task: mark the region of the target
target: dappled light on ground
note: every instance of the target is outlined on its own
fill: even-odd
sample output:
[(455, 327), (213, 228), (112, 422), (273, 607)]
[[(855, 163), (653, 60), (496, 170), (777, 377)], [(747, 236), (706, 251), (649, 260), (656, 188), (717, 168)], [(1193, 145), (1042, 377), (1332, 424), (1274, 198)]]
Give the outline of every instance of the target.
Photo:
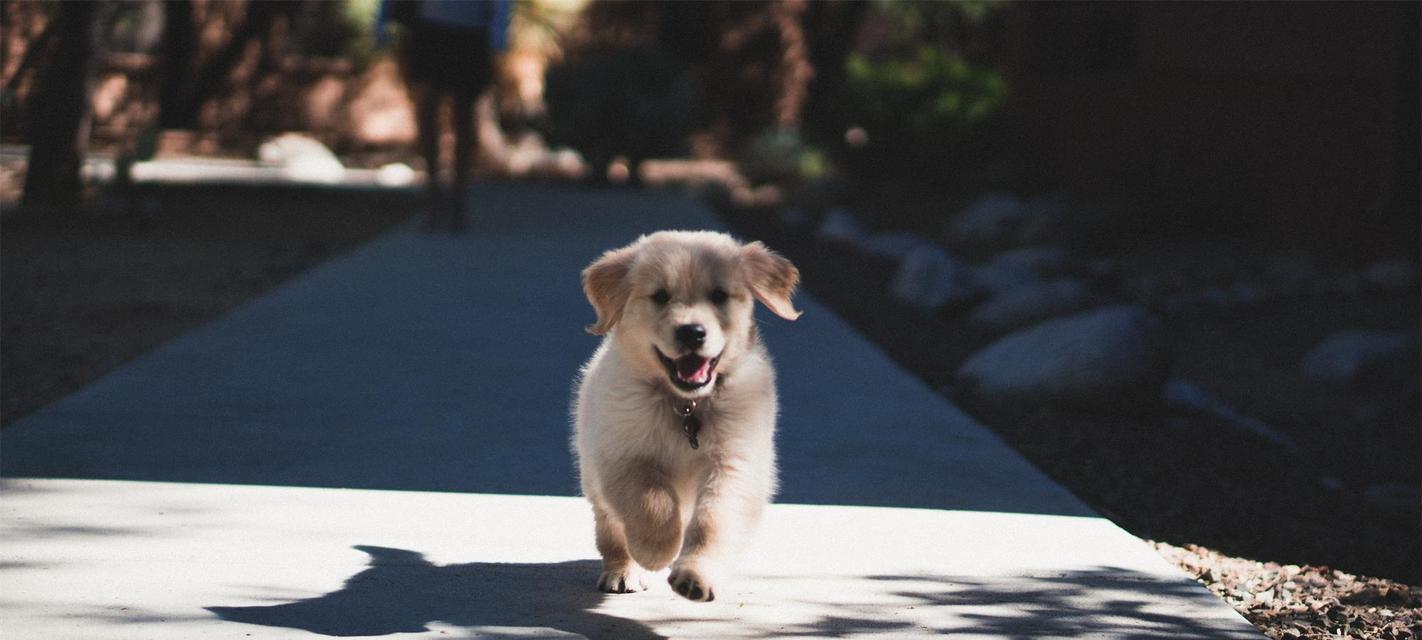
[(300, 629), (327, 636), (370, 636), (427, 631), (436, 621), (487, 637), (499, 637), (501, 628), (517, 629), (519, 634), (569, 633), (591, 638), (612, 636), (634, 640), (662, 638), (637, 621), (618, 618), (593, 611), (605, 595), (591, 588), (600, 570), (600, 562), (592, 560), (551, 563), (468, 563), (448, 565), (432, 564), (416, 551), (359, 545), (355, 548), (370, 556), (370, 567), (346, 580), (341, 589), (318, 597), (275, 605), (207, 607), (225, 621)]
[[(664, 572), (650, 576), (647, 592), (607, 596), (594, 588), (599, 572), (590, 508), (579, 498), (71, 480), (6, 480), (0, 487), (0, 533), (8, 543), (0, 573), (6, 630), (46, 629), (62, 619), (70, 637), (176, 639), (232, 634), (255, 638), (288, 638), (298, 631), (326, 637), (546, 637), (707, 638), (963, 636), (970, 638), (1257, 638), (1245, 621), (1135, 540), (1100, 518), (932, 510), (772, 505), (735, 575), (725, 582), (712, 603), (692, 603), (671, 592)], [(97, 575), (123, 575), (123, 580), (92, 579)]]
[[(670, 637), (759, 638), (794, 636), (862, 637), (913, 633), (987, 638), (1010, 637), (1098, 637), (1149, 638), (1164, 633), (1176, 638), (1251, 637), (1154, 601), (1161, 596), (1197, 601), (1209, 597), (1187, 582), (1163, 583), (1118, 567), (1104, 567), (1036, 576), (984, 577), (923, 574), (889, 575), (765, 575), (748, 577), (725, 604), (699, 605), (668, 600), (656, 593), (607, 595), (589, 588), (601, 567), (593, 560), (552, 563), (431, 563), (416, 551), (359, 545), (355, 548), (371, 557), (367, 568), (347, 579), (340, 589), (317, 597), (276, 604), (207, 607), (224, 621), (298, 629), (329, 636), (373, 636), (424, 631), (445, 625), (486, 637), (575, 634), (580, 636), (643, 639)], [(609, 611), (631, 612), (624, 618)]]

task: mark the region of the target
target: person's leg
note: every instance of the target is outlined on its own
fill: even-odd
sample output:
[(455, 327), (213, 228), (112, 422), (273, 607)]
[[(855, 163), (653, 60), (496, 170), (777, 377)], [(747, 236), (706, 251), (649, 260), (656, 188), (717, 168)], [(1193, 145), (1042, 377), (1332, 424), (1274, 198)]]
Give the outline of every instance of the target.
[(442, 94), (426, 83), (412, 85), (412, 90), (416, 104), (416, 115), (420, 149), (426, 166), (428, 199), (427, 210), (427, 226), (432, 229), (439, 226), (442, 190), (440, 176), (440, 124), (439, 113)]
[(460, 92), (453, 96), (452, 112), (453, 126), (455, 133), (454, 165), (452, 178), (454, 199), (451, 224), (455, 230), (462, 230), (466, 225), (465, 212), (474, 157), (478, 150), (478, 129), (474, 120), (474, 106), (478, 95), (468, 92)]

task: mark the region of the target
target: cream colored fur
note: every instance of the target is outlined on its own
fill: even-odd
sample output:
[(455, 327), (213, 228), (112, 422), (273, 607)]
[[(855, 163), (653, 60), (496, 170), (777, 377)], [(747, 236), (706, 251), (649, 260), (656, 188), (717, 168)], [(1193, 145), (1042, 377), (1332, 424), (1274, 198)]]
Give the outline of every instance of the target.
[[(703, 232), (658, 232), (604, 255), (583, 272), (584, 288), (599, 320), (588, 330), (606, 337), (583, 369), (576, 390), (573, 440), (583, 490), (594, 509), (597, 546), (604, 559), (598, 588), (612, 593), (645, 590), (647, 573), (671, 566), (668, 581), (676, 592), (692, 600), (711, 600), (776, 489), (774, 434), (777, 411), (774, 371), (756, 332), (752, 309), (756, 299), (788, 320), (799, 316), (789, 301), (800, 276), (794, 266), (759, 243), (741, 244), (723, 233)], [(720, 358), (710, 383), (696, 389), (678, 388), (657, 352), (671, 358), (689, 352), (675, 338), (676, 327), (693, 323), (705, 326), (706, 338), (696, 355)], [(695, 399), (701, 426), (698, 449), (691, 448), (675, 410)], [(717, 288), (727, 296), (717, 305)]]

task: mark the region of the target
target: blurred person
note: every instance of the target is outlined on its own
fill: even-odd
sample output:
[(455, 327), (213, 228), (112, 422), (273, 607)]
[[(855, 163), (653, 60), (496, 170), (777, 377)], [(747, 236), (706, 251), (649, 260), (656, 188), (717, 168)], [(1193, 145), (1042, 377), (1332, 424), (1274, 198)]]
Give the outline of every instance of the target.
[[(420, 150), (426, 165), (430, 199), (427, 225), (433, 230), (447, 226), (450, 231), (462, 231), (466, 226), (466, 201), (473, 159), (478, 147), (478, 131), (474, 123), (475, 100), (492, 84), (495, 74), (494, 57), (506, 48), (512, 0), (383, 0), (376, 32), (382, 38), (386, 22), (398, 23), (405, 28), (402, 51), (403, 73), (415, 103)], [(439, 111), (447, 100), (450, 105), (454, 133), (453, 168), (449, 183), (453, 189), (446, 189), (441, 179)]]

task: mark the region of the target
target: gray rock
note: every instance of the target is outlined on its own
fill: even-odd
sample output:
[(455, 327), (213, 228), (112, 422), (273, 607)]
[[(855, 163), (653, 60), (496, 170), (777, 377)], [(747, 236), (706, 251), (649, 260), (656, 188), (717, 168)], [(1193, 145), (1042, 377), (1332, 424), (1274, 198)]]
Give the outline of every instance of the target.
[(1078, 231), (1072, 227), (1077, 221), (1063, 199), (1055, 196), (1044, 196), (1030, 199), (1024, 206), (1026, 212), (1022, 220), (1017, 226), (1014, 236), (1017, 244), (1024, 246), (1059, 243), (1071, 240), (1073, 234)]
[(1255, 282), (1247, 280), (1242, 280), (1235, 283), (1227, 290), (1232, 304), (1239, 305), (1251, 305), (1256, 304), (1268, 298), (1268, 291), (1263, 287)]
[(1091, 259), (1086, 266), (1086, 271), (1092, 278), (1111, 278), (1119, 275), (1120, 271), (1120, 264), (1116, 259), (1108, 257)]
[(995, 294), (999, 294), (1021, 287), (1040, 284), (1043, 277), (1059, 274), (1066, 270), (1069, 260), (1065, 250), (1055, 247), (1038, 247), (1021, 249), (1000, 253), (984, 264), (975, 269), (975, 281), (985, 290)]
[(1023, 327), (1054, 317), (1075, 313), (1093, 306), (1097, 301), (1085, 284), (1069, 278), (1061, 278), (1035, 284), (1027, 284), (998, 294), (976, 307), (969, 316), (969, 323), (980, 329), (997, 332)]
[(1330, 334), (1303, 357), (1301, 366), (1307, 376), (1317, 381), (1334, 384), (1355, 384), (1374, 374), (1416, 366), (1419, 346), (1417, 335), (1404, 332), (1361, 330), (1346, 330)]
[(1414, 288), (1418, 282), (1418, 265), (1404, 258), (1383, 259), (1369, 265), (1360, 273), (1362, 282), (1367, 288), (1374, 290), (1388, 290)]
[(778, 221), (784, 226), (794, 229), (798, 229), (808, 224), (812, 218), (804, 209), (797, 207), (784, 207), (778, 213)]
[(1318, 279), (1320, 275), (1319, 271), (1313, 260), (1303, 255), (1282, 254), (1269, 257), (1264, 267), (1264, 276), (1273, 287), (1290, 294), (1306, 291), (1310, 283)]
[(984, 290), (994, 295), (1006, 292), (1021, 287), (1039, 284), (1042, 279), (1036, 272), (1021, 265), (990, 262), (974, 269), (974, 280)]
[(333, 152), (317, 139), (305, 135), (294, 133), (287, 133), (265, 141), (258, 147), (258, 156), (261, 163), (280, 167), (284, 177), (294, 182), (303, 182), (327, 184), (339, 183), (345, 176), (345, 168)]
[(1180, 293), (1165, 298), (1165, 306), (1176, 311), (1197, 307), (1224, 310), (1243, 305), (1253, 305), (1268, 299), (1269, 291), (1253, 281), (1243, 280), (1228, 286), (1210, 286), (1194, 293)]
[(1373, 506), (1390, 511), (1405, 513), (1415, 513), (1422, 510), (1422, 489), (1404, 483), (1393, 482), (1372, 485), (1363, 490), (1363, 499)]
[(1127, 276), (1122, 285), (1131, 298), (1142, 302), (1151, 300), (1163, 290), (1156, 278), (1143, 274)]
[(1378, 420), (1383, 414), (1383, 409), (1381, 405), (1377, 403), (1366, 403), (1361, 405), (1353, 407), (1351, 413), (1351, 418), (1354, 423), (1360, 425), (1364, 425), (1372, 423)]
[(1358, 272), (1350, 272), (1320, 279), (1313, 282), (1311, 288), (1311, 293), (1338, 294), (1346, 296), (1358, 295), (1363, 291), (1364, 285), (1362, 274)]
[(1228, 290), (1222, 287), (1212, 286), (1205, 289), (1195, 296), (1195, 300), (1199, 303), (1205, 306), (1218, 309), (1223, 309), (1229, 307), (1233, 300)]
[(1040, 246), (1013, 250), (1000, 253), (991, 260), (989, 264), (996, 264), (1024, 268), (1043, 276), (1059, 274), (1067, 270), (1070, 265), (1070, 259), (1066, 250), (1060, 247), (1048, 246)]
[(1055, 404), (1110, 410), (1156, 405), (1168, 370), (1168, 346), (1162, 322), (1143, 308), (1134, 306), (1112, 306), (1068, 317), (1055, 319), (1004, 337), (969, 357), (956, 373), (957, 387), (968, 397), (999, 406)]
[(865, 232), (861, 223), (849, 212), (841, 207), (829, 210), (825, 213), (816, 231), (816, 236), (819, 240), (826, 241), (849, 243), (854, 243), (864, 236)]
[(1203, 415), (1233, 429), (1249, 433), (1279, 445), (1291, 451), (1297, 451), (1298, 447), (1296, 441), (1265, 423), (1255, 418), (1240, 413), (1217, 396), (1183, 379), (1171, 379), (1163, 387), (1163, 401), (1168, 409), (1189, 414)]
[(868, 254), (878, 257), (897, 261), (902, 259), (914, 250), (924, 246), (933, 246), (933, 242), (922, 235), (908, 232), (889, 232), (869, 236), (861, 239), (857, 245), (860, 250)]
[(1193, 296), (1186, 294), (1175, 294), (1158, 300), (1152, 299), (1137, 299), (1137, 301), (1150, 303), (1157, 308), (1163, 313), (1169, 316), (1177, 315), (1194, 309), (1196, 301)]
[(376, 182), (382, 186), (393, 187), (413, 186), (416, 182), (418, 173), (407, 164), (399, 162), (392, 162), (380, 166), (376, 173)]
[(934, 310), (966, 300), (976, 293), (969, 270), (944, 249), (935, 245), (925, 244), (911, 250), (900, 262), (891, 286), (891, 291), (896, 299), (924, 310)]
[(970, 245), (991, 246), (1001, 246), (1009, 241), (1020, 223), (1028, 214), (1027, 204), (1014, 195), (998, 193), (982, 195), (956, 215), (949, 226), (953, 241)]

